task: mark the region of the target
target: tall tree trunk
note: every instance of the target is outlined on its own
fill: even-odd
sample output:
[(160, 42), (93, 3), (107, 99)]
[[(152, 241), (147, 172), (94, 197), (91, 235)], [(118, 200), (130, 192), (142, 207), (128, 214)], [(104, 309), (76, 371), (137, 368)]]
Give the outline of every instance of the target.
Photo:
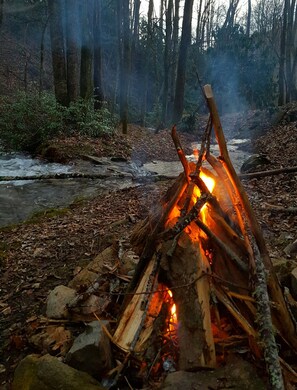
[(79, 86), (80, 66), (79, 62), (80, 56), (80, 33), (79, 10), (79, 0), (66, 0), (66, 47), (67, 69), (67, 82), (68, 98), (70, 102), (77, 100), (79, 96)]
[(169, 104), (167, 109), (168, 113), (168, 117), (172, 118), (173, 112), (173, 107), (175, 95), (176, 69), (177, 71), (177, 62), (176, 60), (178, 56), (178, 46), (179, 24), (179, 18), (180, 0), (175, 0), (174, 5), (174, 17), (173, 21), (172, 44), (172, 51), (170, 79), (170, 89), (169, 93), (170, 97), (170, 104)]
[(145, 119), (147, 106), (147, 101), (149, 85), (149, 74), (151, 67), (152, 61), (151, 57), (152, 55), (152, 51), (151, 47), (152, 43), (152, 20), (154, 4), (153, 0), (149, 0), (148, 13), (147, 31), (146, 54), (146, 60), (145, 64), (144, 75), (145, 79), (144, 84), (142, 100), (141, 115), (141, 123), (144, 127), (145, 123)]
[(286, 100), (286, 77), (285, 70), (286, 50), (286, 46), (287, 24), (287, 12), (290, 0), (285, 0), (283, 11), (282, 26), (280, 44), (280, 50), (279, 71), (279, 93), (278, 104), (281, 105), (285, 104)]
[(251, 0), (248, 0), (248, 6), (247, 19), (246, 34), (248, 38), (250, 35), (251, 18), (252, 9)]
[(66, 107), (68, 104), (67, 84), (66, 73), (66, 66), (64, 44), (64, 33), (63, 29), (62, 20), (64, 12), (61, 0), (48, 0), (48, 5), (50, 28), (51, 49), (54, 80), (55, 95), (58, 102)]
[(39, 96), (40, 96), (43, 89), (43, 84), (44, 66), (44, 46), (45, 34), (47, 27), (49, 19), (48, 15), (47, 17), (43, 27), (41, 35), (40, 48), (40, 57), (39, 76)]
[(94, 97), (95, 101), (94, 106), (95, 109), (100, 109), (104, 100), (104, 94), (102, 78), (102, 42), (101, 19), (101, 14), (102, 0), (95, 0), (94, 5), (94, 21), (93, 19), (94, 26)]
[(81, 13), (82, 17), (82, 36), (81, 59), (80, 86), (80, 95), (82, 98), (87, 100), (93, 98), (93, 63), (94, 55), (93, 51), (94, 47), (93, 38), (93, 20), (94, 4), (94, 0), (85, 0), (82, 4), (82, 9)]
[(173, 0), (168, 0), (168, 6), (166, 12), (166, 34), (165, 38), (164, 59), (164, 85), (163, 90), (162, 113), (162, 123), (164, 126), (167, 122), (168, 117), (167, 114), (168, 97), (169, 85), (169, 73), (171, 56), (172, 44), (172, 20), (173, 4)]
[(123, 134), (127, 134), (128, 122), (128, 101), (129, 79), (130, 69), (131, 65), (130, 48), (130, 30), (129, 15), (130, 17), (129, 8), (129, 0), (118, 0), (118, 13), (120, 17), (121, 24), (119, 41), (120, 59), (120, 119), (122, 124), (122, 128)]
[(0, 0), (0, 30), (2, 25), (3, 19), (3, 12), (4, 0)]
[(178, 65), (177, 72), (174, 103), (173, 122), (177, 123), (182, 117), (184, 106), (184, 100), (185, 80), (186, 74), (187, 56), (188, 48), (191, 42), (191, 24), (192, 18), (193, 0), (185, 0), (184, 10), (181, 39), (179, 51)]

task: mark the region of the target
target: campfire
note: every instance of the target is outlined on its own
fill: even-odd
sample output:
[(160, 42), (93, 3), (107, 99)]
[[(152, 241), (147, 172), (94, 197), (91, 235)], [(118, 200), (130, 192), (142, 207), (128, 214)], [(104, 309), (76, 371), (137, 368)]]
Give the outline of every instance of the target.
[[(161, 367), (166, 371), (179, 370), (194, 371), (207, 368), (215, 368), (229, 345), (244, 343), (249, 346), (252, 356), (265, 365), (271, 388), (276, 389), (297, 385), (297, 375), (285, 358), (296, 356), (297, 346), (296, 328), (284, 295), (272, 266), (259, 225), (244, 189), (231, 163), (211, 87), (206, 84), (204, 91), (210, 114), (208, 122), (195, 163), (187, 161), (175, 127), (172, 130), (172, 138), (183, 167), (183, 171), (155, 209), (150, 214), (133, 232), (131, 242), (140, 258), (123, 304), (123, 308), (114, 333), (111, 337), (113, 342), (125, 355), (127, 361), (130, 357), (138, 361), (140, 373), (145, 376), (156, 375)], [(220, 150), (220, 157), (215, 157), (210, 152), (210, 136), (213, 127)]]

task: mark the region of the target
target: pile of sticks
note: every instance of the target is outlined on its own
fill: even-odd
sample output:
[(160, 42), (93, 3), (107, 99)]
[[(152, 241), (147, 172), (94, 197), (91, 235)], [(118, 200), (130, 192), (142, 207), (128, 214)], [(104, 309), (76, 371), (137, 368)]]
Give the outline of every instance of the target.
[[(297, 374), (281, 356), (284, 349), (295, 357), (297, 350), (297, 338), (295, 325), (270, 259), (260, 227), (243, 186), (230, 160), (220, 120), (210, 85), (206, 85), (203, 90), (210, 113), (208, 124), (202, 141), (197, 163), (188, 163), (174, 126), (172, 130), (172, 137), (184, 170), (163, 198), (160, 203), (133, 233), (132, 243), (141, 256), (129, 288), (132, 298), (126, 301), (112, 340), (124, 351), (144, 359), (151, 344), (157, 329), (164, 332), (157, 322), (165, 302), (164, 297), (169, 288), (172, 292), (174, 301), (177, 307), (179, 360), (178, 368), (182, 370), (194, 370), (204, 367), (216, 367), (216, 347), (211, 325), (215, 321), (220, 328), (220, 308), (224, 307), (248, 337), (250, 350), (258, 360), (263, 358), (271, 387), (278, 390), (297, 383)], [(213, 127), (221, 156), (215, 157), (209, 152), (210, 134)], [(211, 193), (201, 178), (201, 172), (215, 179), (215, 190)], [(201, 165), (207, 161), (212, 170)]]

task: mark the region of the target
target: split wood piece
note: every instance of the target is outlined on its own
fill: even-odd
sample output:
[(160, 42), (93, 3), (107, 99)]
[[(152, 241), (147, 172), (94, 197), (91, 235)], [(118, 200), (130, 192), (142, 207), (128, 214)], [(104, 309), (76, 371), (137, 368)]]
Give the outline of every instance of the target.
[(223, 131), (211, 87), (210, 85), (206, 85), (204, 88), (206, 98), (213, 122), (215, 133), (219, 146), (221, 155), (220, 160), (228, 175), (228, 176), (245, 212), (252, 233), (255, 238), (260, 254), (260, 256), (264, 263), (267, 275), (267, 281), (270, 298), (272, 302), (278, 302), (278, 306), (277, 310), (272, 310), (274, 324), (284, 339), (297, 351), (297, 336), (295, 326), (286, 304), (280, 285), (272, 265), (261, 230), (261, 229), (243, 186), (233, 166), (229, 156)]
[[(247, 231), (245, 226), (245, 222), (243, 216), (243, 209), (241, 204), (231, 182), (227, 174), (222, 165), (222, 163), (209, 153), (207, 156), (207, 160), (216, 172), (223, 186), (225, 187), (231, 201), (232, 209), (234, 208), (235, 212), (236, 212), (237, 222), (239, 226), (240, 231), (244, 238), (246, 248), (249, 255), (249, 260), (252, 267), (255, 267), (253, 259), (253, 255), (251, 245), (249, 240)], [(224, 197), (222, 199), (224, 202)]]
[(137, 352), (139, 353), (144, 351), (146, 342), (150, 336), (153, 328), (153, 323), (152, 318), (157, 315), (161, 308), (163, 300), (159, 293), (155, 294), (153, 292), (156, 288), (157, 274), (156, 276), (157, 259), (154, 255), (148, 264), (137, 288), (135, 293), (121, 316), (120, 321), (113, 336), (113, 342), (124, 351)]
[(180, 174), (179, 178), (175, 182), (169, 189), (161, 201), (161, 205), (154, 211), (144, 221), (141, 225), (137, 226), (131, 237), (131, 243), (135, 249), (140, 251), (141, 255), (136, 267), (132, 280), (129, 285), (128, 292), (134, 291), (147, 264), (153, 255), (154, 254), (157, 241), (157, 236), (164, 227), (170, 213), (179, 201), (188, 185), (184, 174)]
[(175, 147), (177, 151), (178, 156), (183, 166), (185, 175), (187, 179), (187, 180), (189, 184), (189, 173), (190, 173), (188, 160), (187, 160), (184, 152), (179, 138), (177, 133), (176, 126), (175, 124), (172, 128), (172, 130), (171, 134)]
[[(208, 262), (204, 255), (200, 245), (199, 236), (200, 232), (193, 222), (188, 229), (191, 233), (183, 231), (178, 238), (173, 252), (171, 249), (172, 242), (169, 241), (163, 244), (163, 254), (161, 262), (161, 266), (165, 270), (177, 309), (178, 330), (179, 360), (179, 370), (194, 370), (200, 367), (214, 367), (216, 362), (214, 342), (212, 332), (210, 312), (210, 290), (208, 277), (206, 276), (210, 269)], [(167, 254), (172, 252), (172, 256)]]
[[(276, 276), (273, 270), (272, 265), (261, 230), (253, 210), (251, 206), (246, 193), (236, 173), (229, 156), (219, 116), (210, 84), (204, 87), (205, 95), (212, 118), (216, 136), (220, 150), (222, 163), (241, 202), (246, 214), (252, 232), (254, 236), (259, 250), (260, 262), (262, 258), (266, 268), (269, 273), (268, 282), (272, 300), (280, 303), (282, 321), (286, 324), (286, 332), (279, 320), (278, 322), (284, 338), (288, 335), (293, 344), (297, 346), (297, 341), (296, 334), (291, 317), (288, 311)], [(271, 385), (274, 389), (283, 389), (284, 387), (278, 356), (274, 356), (277, 349), (276, 342), (274, 336), (270, 308), (268, 299), (264, 302), (257, 302), (259, 316), (262, 315), (261, 311), (265, 305), (265, 318), (262, 323), (265, 328), (260, 329), (260, 335), (265, 334), (265, 346), (264, 353), (267, 371)], [(266, 277), (263, 268), (263, 274), (256, 276), (259, 283), (256, 288), (264, 289), (263, 281), (264, 279), (267, 298), (268, 296), (266, 281)], [(261, 272), (261, 268), (257, 267), (257, 273)], [(261, 294), (262, 298), (266, 294)], [(274, 371), (270, 371), (273, 366)]]

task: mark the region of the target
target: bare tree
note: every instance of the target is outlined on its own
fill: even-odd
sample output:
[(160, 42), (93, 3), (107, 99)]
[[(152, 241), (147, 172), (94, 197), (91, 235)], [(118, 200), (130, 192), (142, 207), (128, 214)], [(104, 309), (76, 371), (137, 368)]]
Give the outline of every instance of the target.
[(80, 31), (79, 8), (79, 0), (65, 0), (66, 8), (66, 47), (67, 69), (67, 84), (68, 96), (69, 102), (76, 100), (79, 96), (80, 64), (79, 65), (80, 53)]
[(193, 4), (193, 0), (185, 0), (184, 10), (181, 39), (179, 51), (178, 63), (177, 72), (174, 104), (173, 121), (178, 122), (182, 117), (184, 106), (184, 102), (185, 80), (186, 74), (187, 56), (188, 48), (191, 42), (191, 27)]
[(49, 19), (50, 27), (51, 48), (53, 69), (55, 94), (57, 101), (63, 105), (67, 106), (68, 104), (67, 84), (66, 73), (66, 65), (64, 45), (64, 34), (62, 20), (63, 15), (64, 11), (61, 0), (48, 0)]
[(119, 39), (120, 65), (119, 69), (120, 75), (119, 79), (120, 81), (120, 118), (122, 125), (122, 130), (124, 134), (127, 134), (128, 124), (128, 101), (129, 79), (131, 66), (130, 43), (130, 21), (129, 0), (117, 0), (117, 9), (119, 24)]
[(81, 16), (81, 26), (82, 36), (81, 57), (80, 80), (80, 96), (84, 99), (89, 99), (93, 97), (93, 63), (94, 55), (93, 48), (94, 50), (93, 37), (93, 22), (94, 0), (87, 0), (82, 3)]
[(101, 22), (102, 24), (101, 17), (101, 12), (102, 0), (95, 0), (94, 5), (94, 17), (93, 21), (94, 25), (94, 96), (95, 102), (94, 106), (96, 109), (100, 109), (104, 100), (104, 96), (102, 76), (102, 39)]
[(168, 0), (168, 6), (165, 12), (166, 20), (165, 19), (166, 25), (165, 45), (164, 52), (164, 85), (163, 90), (162, 113), (162, 121), (164, 125), (167, 121), (168, 117), (167, 107), (168, 105), (168, 101), (169, 95), (168, 97), (169, 87), (169, 71), (171, 64), (172, 39), (172, 24), (173, 4), (173, 0)]

